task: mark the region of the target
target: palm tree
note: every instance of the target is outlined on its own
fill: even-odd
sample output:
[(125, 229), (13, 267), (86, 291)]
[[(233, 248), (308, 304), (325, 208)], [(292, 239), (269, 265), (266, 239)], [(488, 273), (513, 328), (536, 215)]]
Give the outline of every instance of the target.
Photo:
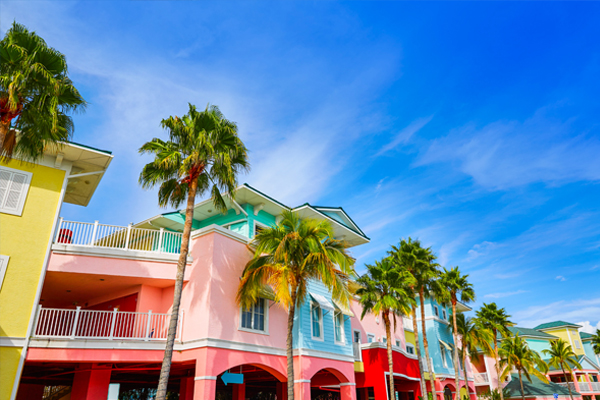
[[(456, 306), (459, 299), (463, 303), (468, 303), (475, 300), (475, 293), (472, 284), (467, 281), (468, 275), (461, 275), (458, 265), (448, 271), (445, 267), (435, 284), (434, 291), (436, 298), (440, 303), (445, 304), (450, 303), (452, 308), (452, 325), (453, 339), (457, 349), (458, 343), (456, 311)], [(455, 385), (457, 392), (460, 387), (458, 351), (453, 351), (453, 362), (455, 370)], [(465, 384), (468, 388), (468, 383), (465, 378)]]
[(287, 210), (282, 213), (282, 220), (275, 226), (261, 230), (255, 237), (251, 245), (254, 251), (254, 256), (246, 265), (242, 275), (236, 298), (237, 302), (244, 308), (250, 308), (267, 289), (272, 290), (278, 303), (288, 311), (287, 339), (286, 344), (287, 349), (288, 399), (294, 400), (293, 335), (293, 327), (295, 312), (306, 300), (308, 286), (311, 281), (320, 281), (329, 289), (334, 299), (344, 305), (348, 304), (350, 296), (348, 281), (354, 274), (353, 266), (354, 261), (347, 252), (347, 243), (334, 239), (335, 233), (329, 222), (309, 219), (301, 219), (297, 213)]
[[(420, 241), (409, 238), (406, 240), (401, 240), (399, 247), (393, 246), (389, 253), (396, 264), (405, 268), (412, 274), (415, 279), (415, 285), (411, 288), (414, 294), (419, 296), (423, 339), (423, 344), (427, 366), (428, 366), (430, 385), (432, 395), (432, 399), (436, 399), (435, 392), (435, 385), (432, 364), (430, 356), (426, 331), (424, 303), (425, 298), (429, 296), (429, 291), (433, 282), (439, 273), (438, 269), (439, 265), (434, 262), (436, 258), (433, 254), (430, 248), (422, 248)], [(414, 305), (411, 310), (417, 351), (417, 356), (421, 363), (421, 359), (419, 340), (416, 317), (416, 308)], [(423, 368), (420, 368), (421, 380), (421, 389), (424, 396), (427, 392), (424, 376)]]
[(393, 339), (391, 333), (391, 315), (393, 319), (395, 332), (397, 315), (407, 315), (415, 300), (410, 287), (415, 285), (414, 278), (409, 272), (402, 268), (397, 268), (389, 257), (377, 262), (373, 265), (366, 265), (367, 273), (360, 277), (357, 281), (361, 286), (356, 293), (360, 298), (360, 302), (363, 308), (361, 319), (369, 312), (381, 315), (386, 330), (390, 388), (389, 393), (389, 399), (395, 399), (394, 390), (394, 380), (392, 348)]
[(595, 354), (600, 355), (600, 329), (597, 329), (595, 334), (593, 335), (591, 340), (593, 348)]
[[(556, 368), (561, 368), (566, 383), (569, 382), (565, 371), (566, 370), (572, 373), (572, 366), (583, 369), (578, 361), (577, 356), (573, 351), (570, 345), (564, 340), (559, 338), (558, 340), (551, 342), (551, 348), (542, 350), (544, 355), (550, 356), (548, 363), (548, 365)], [(571, 398), (573, 400), (573, 396), (570, 387), (567, 383), (567, 387)]]
[(534, 375), (542, 381), (548, 384), (548, 380), (544, 373), (540, 372), (537, 368), (542, 369), (545, 373), (548, 367), (537, 352), (529, 348), (526, 341), (521, 339), (517, 333), (514, 337), (508, 337), (503, 340), (499, 351), (500, 359), (500, 365), (504, 368), (501, 377), (504, 380), (513, 369), (517, 370), (519, 377), (520, 387), (522, 399), (525, 400), (522, 377), (523, 374), (531, 383), (530, 373)]
[[(515, 326), (509, 319), (511, 316), (507, 314), (504, 308), (498, 308), (496, 303), (485, 304), (475, 313), (482, 327), (492, 333), (493, 343), (493, 354), (495, 361), (495, 367), (498, 379), (498, 385), (500, 389), (502, 385), (500, 378), (499, 356), (498, 349), (498, 333), (503, 337), (510, 337), (510, 332), (508, 326)], [(499, 390), (501, 400), (504, 400), (502, 390)]]
[(167, 338), (167, 342), (158, 385), (156, 400), (164, 400), (166, 396), (173, 349), (176, 333), (183, 282), (188, 253), (195, 198), (210, 190), (212, 200), (216, 209), (226, 213), (227, 207), (221, 193), (225, 189), (232, 197), (237, 184), (237, 174), (249, 169), (246, 148), (238, 136), (236, 124), (227, 120), (216, 106), (208, 106), (204, 111), (198, 112), (195, 106), (190, 104), (188, 114), (182, 117), (171, 117), (161, 121), (161, 126), (169, 131), (169, 142), (156, 138), (140, 147), (140, 153), (152, 153), (155, 160), (145, 165), (138, 180), (145, 189), (159, 185), (159, 205), (163, 207), (169, 204), (177, 208), (183, 201), (187, 200), (180, 254), (178, 262), (173, 304)]
[(44, 40), (34, 32), (30, 32), (22, 25), (14, 22), (0, 43), (0, 157), (5, 160), (15, 156), (28, 161), (35, 161), (39, 159), (48, 145), (56, 145), (69, 139), (73, 131), (73, 122), (68, 113), (75, 111), (82, 111), (85, 107), (86, 103), (68, 76), (67, 62), (65, 56), (53, 48), (48, 46)]
[[(468, 375), (466, 367), (466, 361), (467, 357), (472, 359), (478, 357), (478, 353), (480, 349), (486, 354), (492, 354), (493, 350), (491, 344), (492, 340), (492, 333), (485, 329), (482, 329), (479, 320), (475, 318), (467, 318), (463, 312), (456, 311), (456, 324), (450, 325), (449, 327), (455, 336), (460, 336), (460, 340), (461, 346), (457, 349), (465, 376), (465, 381), (468, 381)], [(467, 395), (470, 399), (470, 393), (468, 383), (466, 386), (467, 391)]]

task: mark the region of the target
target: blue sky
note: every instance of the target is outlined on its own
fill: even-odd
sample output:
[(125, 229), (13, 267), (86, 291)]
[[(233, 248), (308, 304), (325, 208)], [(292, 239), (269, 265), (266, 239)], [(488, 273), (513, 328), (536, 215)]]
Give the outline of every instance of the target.
[(210, 102), (219, 105), (226, 116), (239, 124), (240, 134), (251, 151), (252, 172), (240, 179), (293, 206), (306, 202), (344, 207), (373, 241), (353, 250), (359, 271), (404, 237), (418, 238), (436, 251), (443, 266), (459, 265), (470, 276), (479, 297), (474, 306), (493, 301), (506, 308), (515, 321), (526, 326), (557, 319), (600, 326), (600, 45), (600, 3), (594, 2), (317, 2), (99, 1), (21, 2), (1, 1), (0, 28), (3, 33), (15, 18), (67, 55), (72, 77), (90, 104), (86, 114), (76, 116), (75, 141), (113, 151), (115, 158), (88, 208), (67, 205), (63, 210), (64, 218), (126, 225), (159, 213), (155, 193), (141, 190), (136, 182), (140, 169), (149, 160), (136, 154), (140, 145), (153, 137), (166, 135), (159, 127), (160, 119), (185, 113), (188, 101), (201, 107)]

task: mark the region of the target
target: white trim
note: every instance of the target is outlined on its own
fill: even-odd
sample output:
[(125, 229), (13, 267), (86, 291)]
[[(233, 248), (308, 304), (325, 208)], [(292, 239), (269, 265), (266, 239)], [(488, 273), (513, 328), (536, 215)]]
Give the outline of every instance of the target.
[[(367, 334), (367, 340), (365, 344), (367, 345), (373, 343), (379, 343), (376, 340), (376, 335), (372, 333), (368, 333), (367, 331), (366, 336)], [(373, 340), (370, 343), (369, 338), (370, 337), (372, 337)]]
[[(409, 380), (416, 381), (420, 381), (420, 378), (412, 377), (409, 376), (404, 374), (394, 372), (394, 377), (400, 377)], [(389, 371), (384, 371), (385, 376), (388, 377), (389, 377), (390, 374)]]
[(344, 383), (340, 383), (339, 385), (340, 387), (347, 386), (356, 386), (356, 383), (351, 382), (348, 382)]
[(4, 255), (0, 255), (0, 290), (1, 290), (4, 278), (7, 270), (10, 257), (11, 256)]
[[(410, 343), (406, 342), (405, 345), (406, 349), (406, 353), (410, 355), (415, 355), (415, 346), (414, 346)], [(408, 350), (409, 346), (412, 350), (412, 353), (408, 352)]]
[[(310, 317), (311, 335), (311, 339), (313, 340), (320, 341), (324, 341), (324, 329), (323, 321), (324, 317), (323, 313), (323, 309), (319, 303), (315, 302), (311, 302), (310, 307)], [(319, 312), (319, 320), (320, 332), (320, 336), (315, 336), (313, 327), (314, 323), (313, 318), (313, 307), (314, 307), (318, 308)]]
[[(70, 244), (56, 243), (52, 245), (52, 252), (59, 254), (67, 254), (98, 257), (107, 258), (117, 258), (122, 259), (143, 261), (177, 263), (179, 257), (179, 253), (167, 253), (142, 251), (127, 249), (115, 249), (99, 247), (72, 245), (74, 244)], [(188, 264), (192, 263), (193, 260), (191, 256), (188, 256)]]
[(336, 353), (332, 353), (324, 351), (310, 349), (304, 348), (299, 349), (295, 349), (293, 353), (294, 356), (306, 356), (318, 358), (348, 362), (355, 363), (354, 355), (344, 355)]
[(370, 239), (369, 239), (365, 236), (357, 232), (336, 220), (327, 215), (315, 208), (309, 205), (306, 205), (299, 207), (292, 210), (292, 211), (296, 212), (305, 208), (307, 208), (311, 209), (315, 211), (320, 215), (323, 216), (329, 220), (334, 222), (337, 225), (343, 228), (354, 235), (358, 236), (359, 237), (367, 242), (370, 242)]
[(203, 228), (195, 230), (191, 232), (191, 239), (193, 239), (216, 232), (216, 233), (220, 233), (225, 236), (238, 241), (244, 244), (248, 244), (251, 240), (249, 238), (216, 224), (212, 224)]
[[(337, 310), (339, 311), (334, 311), (333, 316), (334, 339), (334, 343), (337, 345), (345, 345), (346, 343), (345, 324), (344, 315), (341, 310)], [(341, 317), (340, 331), (341, 333), (341, 340), (337, 340), (336, 335), (336, 321), (338, 318), (338, 316)]]
[(26, 340), (26, 338), (22, 337), (0, 337), (0, 347), (24, 347)]
[(256, 220), (253, 220), (252, 238), (254, 238), (256, 233), (256, 227), (258, 226), (263, 228), (264, 229), (268, 229), (269, 227), (269, 226)]
[(348, 221), (351, 224), (358, 230), (361, 231), (361, 230), (352, 220), (349, 216), (344, 210), (340, 208), (322, 207), (312, 207), (314, 208), (321, 212), (323, 212), (323, 210), (330, 211), (337, 213), (341, 213)]
[(195, 381), (200, 380), (217, 380), (217, 376), (197, 376), (199, 377), (194, 377), (194, 379)]
[(312, 381), (309, 379), (301, 379), (297, 380), (294, 380), (294, 383), (309, 383)]
[[(239, 310), (239, 319), (238, 330), (245, 332), (265, 335), (269, 335), (269, 311), (270, 307), (268, 305), (268, 300), (264, 298), (257, 299), (264, 302), (263, 306), (264, 308), (264, 330), (260, 330), (251, 328), (247, 328), (242, 326), (242, 319), (243, 309), (240, 305)], [(252, 320), (254, 317), (254, 310), (252, 313)], [(253, 307), (254, 309), (254, 304)]]
[[(357, 329), (352, 329), (352, 343), (362, 343), (362, 331)], [(354, 335), (357, 331), (359, 334), (359, 341), (357, 342), (354, 341), (355, 335)]]
[(230, 230), (231, 225), (237, 224), (243, 222), (248, 222), (248, 220), (244, 218), (245, 219), (241, 219), (235, 220), (231, 222), (226, 223), (221, 226), (224, 228)]
[[(371, 349), (378, 348), (387, 349), (386, 345), (380, 342), (375, 341), (371, 343), (361, 344), (361, 349)], [(412, 359), (417, 359), (417, 357), (415, 354), (411, 354), (407, 353), (404, 349), (394, 346), (392, 346), (392, 350), (398, 352), (402, 354), (406, 357)]]
[[(446, 321), (438, 317), (434, 316), (427, 316), (429, 317), (425, 317), (425, 321), (432, 320), (433, 320), (446, 325), (449, 325), (449, 321)], [(421, 322), (422, 320), (419, 316), (417, 319), (417, 323)]]
[[(24, 206), (31, 184), (33, 173), (19, 169), (11, 168), (4, 166), (0, 166), (0, 172), (4, 170), (7, 173), (11, 174), (7, 182), (6, 192), (2, 198), (0, 198), (0, 213), (18, 216), (22, 216)], [(9, 190), (12, 186), (14, 174), (19, 174), (25, 176), (25, 180), (22, 184), (23, 186), (19, 192), (19, 196), (17, 204), (14, 209), (9, 209), (5, 208), (4, 204), (7, 197), (9, 193)]]

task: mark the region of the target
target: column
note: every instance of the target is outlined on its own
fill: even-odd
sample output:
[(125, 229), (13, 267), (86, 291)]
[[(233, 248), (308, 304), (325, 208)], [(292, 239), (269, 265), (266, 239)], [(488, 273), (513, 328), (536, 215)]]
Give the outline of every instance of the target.
[(295, 399), (298, 400), (311, 400), (311, 391), (310, 380), (295, 380), (294, 383), (294, 391)]
[(194, 395), (193, 400), (215, 400), (216, 394), (216, 384), (217, 376), (201, 376), (194, 378)]
[(186, 378), (181, 378), (180, 383), (180, 394), (179, 399), (182, 400), (193, 400), (194, 394), (194, 377), (184, 377)]
[(373, 388), (374, 392), (374, 396), (375, 400), (387, 400), (388, 398), (387, 392), (386, 388), (388, 384), (387, 382), (387, 378), (384, 373), (382, 379), (377, 379), (377, 382), (375, 383)]
[(355, 383), (351, 383), (350, 382), (346, 383), (340, 383), (340, 396), (341, 400), (355, 400), (357, 399), (356, 392), (356, 387)]
[(243, 384), (233, 384), (233, 400), (245, 400), (245, 383), (241, 383)]
[(579, 386), (579, 382), (578, 382), (576, 374), (573, 371), (572, 376), (573, 382), (575, 387), (575, 391), (581, 393), (580, 390)]
[(106, 400), (108, 396), (108, 391), (110, 382), (111, 370), (110, 365), (109, 367), (101, 366), (97, 364), (93, 364), (91, 365), (81, 365), (75, 372), (71, 394), (71, 398), (79, 400)]
[(277, 382), (276, 385), (276, 395), (278, 400), (287, 400), (287, 382)]
[(42, 400), (44, 392), (45, 385), (41, 384), (32, 384), (20, 383), (17, 395), (16, 400)]

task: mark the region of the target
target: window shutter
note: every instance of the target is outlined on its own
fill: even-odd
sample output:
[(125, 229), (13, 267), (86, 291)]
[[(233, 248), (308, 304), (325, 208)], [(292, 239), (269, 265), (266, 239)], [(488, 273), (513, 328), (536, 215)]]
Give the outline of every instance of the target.
[(21, 215), (31, 178), (31, 174), (26, 172), (5, 168), (0, 168), (0, 211), (6, 213), (18, 215)]

